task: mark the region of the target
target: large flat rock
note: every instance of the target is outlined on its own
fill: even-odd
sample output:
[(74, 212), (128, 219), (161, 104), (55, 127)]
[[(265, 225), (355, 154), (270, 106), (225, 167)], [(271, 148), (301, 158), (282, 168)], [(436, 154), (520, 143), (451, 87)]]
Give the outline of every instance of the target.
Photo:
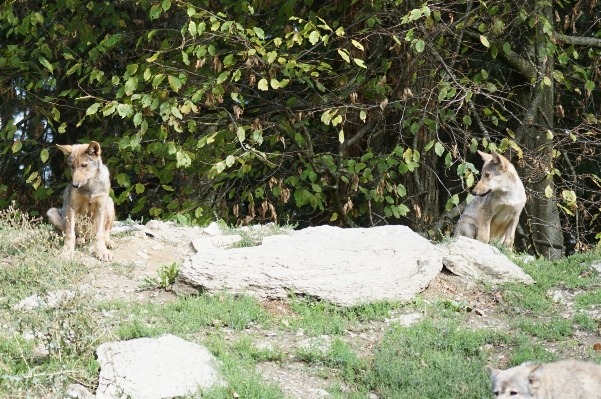
[(329, 226), (321, 226), (300, 230), (289, 236), (279, 236), (273, 240), (265, 240), (262, 246), (224, 250), (213, 250), (196, 254), (187, 259), (181, 267), (173, 289), (180, 295), (192, 294), (207, 290), (227, 290), (234, 293), (246, 293), (265, 299), (285, 298), (291, 292), (297, 295), (306, 295), (329, 301), (342, 306), (351, 306), (375, 301), (386, 300), (408, 301), (425, 289), (442, 269), (442, 258), (434, 245), (405, 226), (387, 226), (372, 228), (343, 229)]
[(99, 384), (96, 394), (96, 399), (118, 399), (125, 398), (148, 399), (157, 399), (177, 397), (197, 393), (200, 387), (205, 389), (221, 382), (218, 373), (213, 364), (214, 358), (204, 346), (189, 342), (172, 335), (165, 335), (158, 338), (143, 338), (127, 341), (111, 342), (100, 345), (97, 350), (98, 360), (100, 367)]

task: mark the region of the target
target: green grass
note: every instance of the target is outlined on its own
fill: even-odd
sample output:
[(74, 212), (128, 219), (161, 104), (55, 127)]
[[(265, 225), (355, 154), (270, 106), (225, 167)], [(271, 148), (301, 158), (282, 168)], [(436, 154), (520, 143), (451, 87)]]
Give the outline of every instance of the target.
[(450, 398), (477, 398), (488, 397), (490, 383), (488, 377), (484, 371), (484, 367), (487, 363), (487, 354), (483, 349), (486, 344), (498, 345), (507, 341), (507, 337), (500, 333), (488, 330), (470, 331), (455, 321), (438, 323), (428, 318), (411, 328), (399, 327), (390, 328), (383, 341), (379, 346), (371, 369), (365, 377), (365, 384), (373, 391), (378, 392), (382, 398), (436, 398), (441, 397)]
[[(94, 391), (99, 373), (94, 351), (102, 342), (157, 336), (169, 333), (206, 346), (218, 360), (217, 365), (226, 384), (201, 393), (203, 398), (283, 398), (283, 392), (277, 385), (267, 382), (256, 370), (259, 363), (270, 362), (285, 368), (292, 362), (304, 362), (309, 373), (328, 379), (330, 398), (363, 399), (371, 392), (382, 398), (481, 398), (490, 396), (490, 381), (485, 369), (486, 364), (504, 368), (529, 360), (548, 361), (564, 357), (582, 357), (601, 361), (601, 356), (590, 348), (584, 355), (574, 333), (578, 330), (599, 334), (601, 321), (583, 312), (601, 307), (601, 280), (597, 272), (590, 269), (591, 263), (601, 258), (598, 250), (553, 262), (540, 260), (520, 265), (538, 282), (532, 285), (508, 284), (497, 287), (481, 286), (481, 294), (497, 300), (486, 312), (490, 319), (502, 319), (492, 326), (472, 322), (490, 320), (475, 314), (478, 304), (453, 297), (430, 299), (418, 298), (407, 304), (383, 302), (342, 309), (327, 302), (292, 296), (287, 302), (291, 312), (275, 315), (267, 312), (258, 300), (225, 292), (180, 298), (168, 303), (112, 301), (98, 303), (92, 295), (79, 292), (56, 308), (22, 312), (12, 307), (20, 300), (32, 294), (42, 295), (58, 289), (75, 289), (96, 264), (76, 257), (68, 262), (61, 257), (61, 239), (47, 226), (31, 220), (13, 209), (0, 212), (0, 324), (9, 327), (0, 329), (0, 397), (61, 397), (61, 390), (71, 382), (79, 382)], [(411, 327), (383, 323), (384, 319), (418, 311), (426, 316)], [(264, 231), (257, 228), (245, 230), (227, 228), (230, 233), (243, 235), (243, 245), (255, 245), (263, 239)], [(554, 290), (577, 294), (574, 299), (573, 317), (566, 317), (566, 304), (553, 302)], [(176, 265), (164, 268), (157, 278), (158, 286), (168, 289), (176, 273)], [(369, 333), (375, 325), (383, 340), (369, 345), (357, 336), (363, 332)], [(115, 275), (127, 277), (133, 272), (134, 264), (121, 265), (111, 264)], [(328, 343), (324, 346), (296, 347), (298, 341), (313, 338)], [(271, 346), (258, 347), (257, 343), (265, 340), (268, 331)], [(273, 231), (285, 233), (286, 229), (273, 227)], [(295, 337), (300, 328), (304, 331), (303, 337)], [(288, 340), (279, 341), (279, 336), (287, 336)]]

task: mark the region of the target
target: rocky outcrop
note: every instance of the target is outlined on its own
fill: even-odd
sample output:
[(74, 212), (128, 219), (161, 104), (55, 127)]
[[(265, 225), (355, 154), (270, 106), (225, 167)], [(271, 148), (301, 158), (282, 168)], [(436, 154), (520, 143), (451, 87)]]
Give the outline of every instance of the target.
[(388, 300), (408, 301), (426, 288), (442, 268), (442, 259), (434, 245), (405, 226), (387, 226), (371, 228), (344, 229), (328, 226), (306, 228), (287, 236), (279, 236), (275, 239), (265, 240), (263, 246), (225, 250), (211, 250), (196, 254), (187, 259), (181, 267), (173, 289), (177, 294), (190, 294), (205, 290), (226, 290), (236, 293), (247, 293), (260, 298), (285, 298), (291, 293), (319, 298), (343, 306), (350, 306), (373, 301)]

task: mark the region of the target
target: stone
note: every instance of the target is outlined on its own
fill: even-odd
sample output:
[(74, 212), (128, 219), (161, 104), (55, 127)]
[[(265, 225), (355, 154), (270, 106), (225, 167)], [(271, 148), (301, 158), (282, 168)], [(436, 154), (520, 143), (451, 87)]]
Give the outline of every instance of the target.
[(87, 388), (79, 384), (69, 384), (65, 392), (65, 398), (72, 399), (95, 399), (95, 395), (90, 392)]
[(201, 292), (205, 290), (216, 291), (225, 289), (234, 294), (250, 294), (262, 299), (284, 299), (292, 292), (297, 295), (319, 298), (341, 306), (351, 306), (381, 300), (408, 301), (424, 290), (442, 269), (442, 257), (433, 244), (407, 227), (396, 226), (345, 229), (329, 226), (310, 227), (265, 243), (261, 246), (224, 250), (210, 250), (187, 258), (180, 268), (173, 289), (178, 295), (187, 295)]
[(39, 307), (46, 308), (55, 308), (75, 297), (76, 291), (66, 290), (49, 291), (44, 297), (36, 294), (22, 300), (14, 306), (14, 310), (29, 311)]
[(202, 252), (207, 251), (213, 249), (225, 249), (230, 246), (242, 240), (242, 236), (236, 234), (234, 235), (229, 235), (215, 236), (199, 238), (192, 240), (192, 245), (197, 252)]
[(464, 279), (478, 282), (482, 282), (494, 285), (507, 282), (522, 282), (526, 284), (533, 284), (534, 280), (499, 250), (495, 247), (485, 243), (464, 236), (460, 236), (455, 240), (437, 246), (442, 254), (444, 266), (452, 273)]
[(207, 227), (202, 229), (204, 234), (212, 236), (216, 236), (221, 235), (221, 230), (218, 223), (216, 222), (212, 222)]
[(221, 383), (218, 373), (213, 366), (215, 359), (204, 346), (189, 342), (172, 335), (165, 335), (158, 338), (143, 338), (117, 342), (111, 342), (100, 345), (97, 349), (98, 362), (100, 366), (99, 384), (96, 394), (97, 399), (113, 399), (127, 397), (142, 399), (158, 399), (184, 396)]
[(423, 318), (423, 314), (421, 313), (410, 313), (412, 314), (408, 314), (400, 315), (397, 317), (385, 320), (386, 324), (399, 324), (406, 327), (409, 327), (414, 324), (418, 321)]

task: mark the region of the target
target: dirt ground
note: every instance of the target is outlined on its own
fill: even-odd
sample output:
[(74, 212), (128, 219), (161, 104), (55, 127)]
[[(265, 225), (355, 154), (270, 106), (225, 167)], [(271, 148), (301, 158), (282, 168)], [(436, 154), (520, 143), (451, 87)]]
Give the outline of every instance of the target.
[[(144, 226), (121, 225), (115, 228), (113, 236), (116, 245), (113, 263), (98, 262), (98, 267), (85, 279), (84, 284), (93, 288), (98, 299), (118, 299), (164, 303), (176, 300), (175, 294), (161, 290), (140, 290), (144, 279), (156, 277), (160, 266), (182, 261), (197, 251), (191, 241), (200, 239), (206, 247), (207, 239), (215, 235), (215, 230), (179, 226), (172, 223), (156, 222), (152, 225)], [(241, 332), (226, 331), (227, 334), (251, 334), (257, 347), (276, 347), (283, 351), (287, 358), (283, 363), (267, 362), (259, 363), (257, 369), (267, 381), (276, 383), (289, 398), (320, 399), (328, 395), (325, 388), (337, 383), (342, 390), (346, 389), (341, 380), (324, 368), (311, 366), (294, 358), (295, 349), (310, 342), (303, 331), (285, 332), (276, 328), (269, 330), (255, 326)], [(470, 308), (468, 315), (468, 325), (478, 328), (510, 329), (496, 309), (502, 299), (497, 292), (486, 292), (478, 285), (466, 282), (444, 270), (421, 295), (426, 301), (443, 299), (456, 302)], [(348, 332), (343, 339), (358, 351), (359, 355), (368, 355), (381, 339), (388, 324), (401, 318), (415, 316), (391, 314), (389, 319), (382, 322), (367, 322)], [(601, 341), (600, 336), (578, 330), (574, 335), (577, 351), (584, 351)], [(285, 301), (263, 302), (265, 310), (276, 317), (290, 316), (294, 313)], [(558, 301), (569, 301), (570, 293), (549, 293), (558, 297)], [(318, 342), (329, 342), (330, 336), (317, 337)], [(502, 364), (504, 355), (496, 353)], [(549, 350), (556, 350), (550, 345)]]

